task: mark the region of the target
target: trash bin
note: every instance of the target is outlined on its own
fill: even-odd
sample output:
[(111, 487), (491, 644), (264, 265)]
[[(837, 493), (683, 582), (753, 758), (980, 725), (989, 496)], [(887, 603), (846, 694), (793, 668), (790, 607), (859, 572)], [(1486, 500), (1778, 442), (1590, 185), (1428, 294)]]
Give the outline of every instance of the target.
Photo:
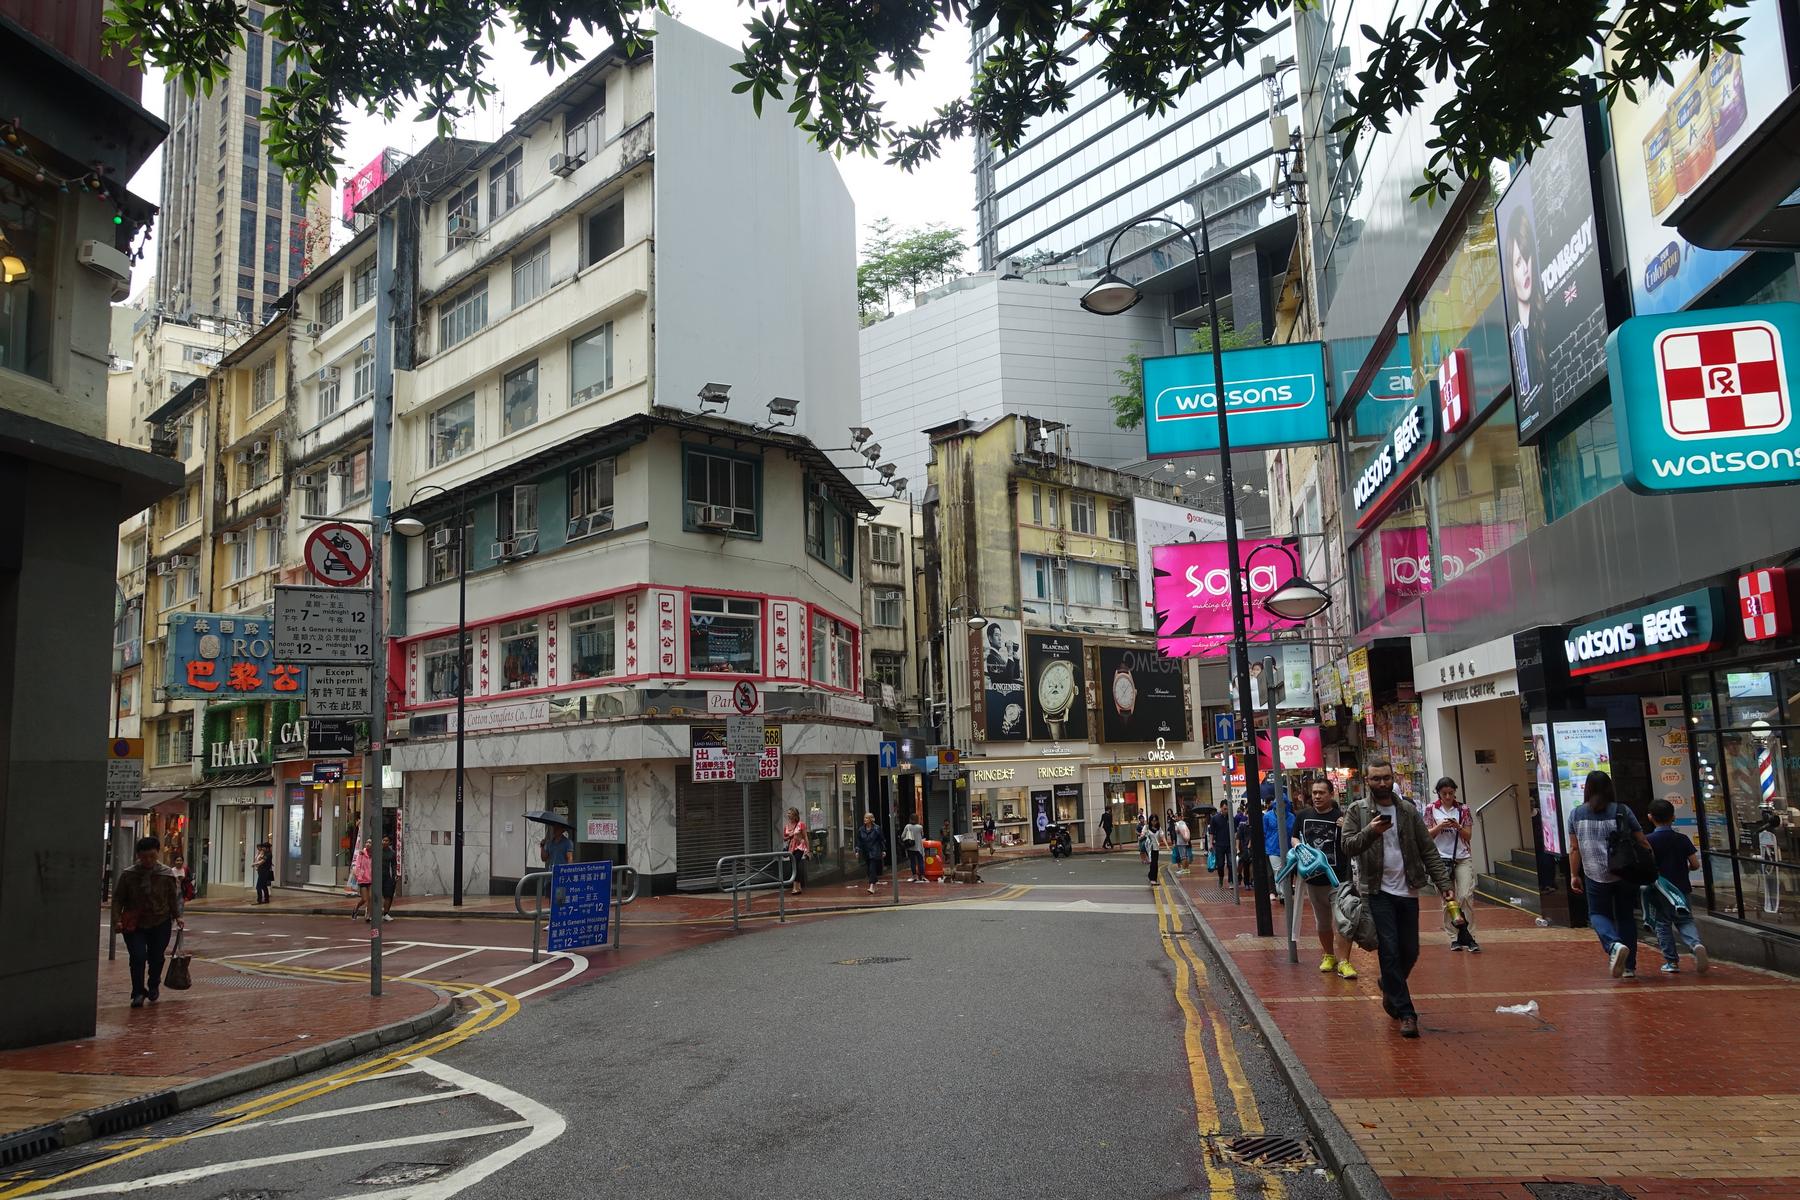
[(944, 877), (943, 846), (942, 842), (937, 840), (926, 840), (922, 843), (925, 877), (929, 880), (942, 882)]

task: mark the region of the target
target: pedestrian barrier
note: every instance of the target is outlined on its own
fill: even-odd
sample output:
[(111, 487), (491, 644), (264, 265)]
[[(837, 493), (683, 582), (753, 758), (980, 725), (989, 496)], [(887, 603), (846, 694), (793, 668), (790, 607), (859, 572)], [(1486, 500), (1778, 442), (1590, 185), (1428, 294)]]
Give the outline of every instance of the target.
[[(528, 872), (515, 885), (515, 912), (533, 917), (532, 963), (540, 962), (543, 922), (545, 917), (544, 888), (551, 877), (551, 871)], [(622, 943), (623, 923), (623, 906), (637, 899), (641, 876), (636, 868), (614, 863), (612, 875), (612, 906), (614, 911), (608, 923), (608, 946), (616, 952)], [(535, 907), (529, 915), (523, 906), (523, 897), (528, 884), (535, 898)]]
[(715, 889), (731, 894), (734, 932), (739, 930), (739, 896), (744, 895), (744, 912), (750, 912), (754, 891), (776, 889), (778, 897), (778, 921), (785, 923), (785, 896), (795, 877), (794, 859), (788, 851), (783, 850), (726, 856), (717, 860), (715, 874)]

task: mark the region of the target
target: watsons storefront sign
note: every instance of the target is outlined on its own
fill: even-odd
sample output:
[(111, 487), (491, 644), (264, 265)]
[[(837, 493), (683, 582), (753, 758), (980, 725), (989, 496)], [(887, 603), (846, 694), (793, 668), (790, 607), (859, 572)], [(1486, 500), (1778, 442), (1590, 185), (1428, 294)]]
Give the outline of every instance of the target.
[(1571, 675), (1577, 676), (1656, 662), (1713, 650), (1723, 643), (1723, 590), (1708, 588), (1666, 599), (1647, 606), (1622, 612), (1570, 629), (1564, 639), (1564, 651)]
[(1155, 357), (1143, 359), (1146, 444), (1151, 457), (1218, 451), (1218, 419), (1221, 391), (1230, 421), (1229, 435), (1233, 449), (1267, 448), (1330, 440), (1329, 413), (1325, 384), (1323, 344), (1297, 343), (1226, 351), (1221, 355), (1224, 381), (1221, 389), (1211, 353)]
[(1634, 318), (1623, 323), (1608, 339), (1608, 360), (1623, 477), (1635, 492), (1654, 495), (1800, 482), (1800, 431), (1794, 427), (1792, 382), (1800, 376), (1800, 304), (1779, 303)]
[(1429, 459), (1436, 443), (1436, 427), (1431, 408), (1423, 403), (1414, 403), (1404, 410), (1389, 437), (1366, 463), (1352, 487), (1352, 499), (1358, 527), (1366, 527), (1378, 518), (1386, 501), (1417, 476)]

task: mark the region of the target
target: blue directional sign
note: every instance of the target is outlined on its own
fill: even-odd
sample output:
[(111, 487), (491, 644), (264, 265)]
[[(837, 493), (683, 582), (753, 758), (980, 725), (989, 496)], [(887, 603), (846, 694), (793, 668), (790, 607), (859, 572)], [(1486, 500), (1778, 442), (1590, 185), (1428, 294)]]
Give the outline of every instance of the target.
[(1322, 343), (1292, 343), (1222, 352), (1224, 387), (1218, 386), (1211, 353), (1144, 358), (1143, 363), (1144, 423), (1148, 456), (1159, 457), (1218, 451), (1218, 394), (1223, 390), (1232, 449), (1270, 448), (1331, 440)]
[(586, 863), (563, 863), (552, 866), (552, 886), (553, 903), (550, 916), (547, 948), (552, 951), (571, 950), (608, 944), (613, 863), (602, 861)]
[(1235, 741), (1235, 717), (1229, 713), (1215, 713), (1213, 719), (1214, 743), (1227, 743)]
[(897, 771), (900, 766), (900, 754), (898, 741), (884, 740), (879, 743), (879, 766), (882, 771)]

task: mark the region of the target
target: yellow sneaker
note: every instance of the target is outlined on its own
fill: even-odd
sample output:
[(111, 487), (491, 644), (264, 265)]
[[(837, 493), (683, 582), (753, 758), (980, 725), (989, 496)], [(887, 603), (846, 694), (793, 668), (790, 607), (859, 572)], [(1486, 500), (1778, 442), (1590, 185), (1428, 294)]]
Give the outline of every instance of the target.
[(1336, 969), (1340, 978), (1348, 980), (1357, 978), (1358, 974), (1348, 958), (1338, 961)]
[(1327, 955), (1322, 958), (1319, 969), (1321, 973), (1329, 973), (1338, 967), (1338, 960), (1333, 956)]

